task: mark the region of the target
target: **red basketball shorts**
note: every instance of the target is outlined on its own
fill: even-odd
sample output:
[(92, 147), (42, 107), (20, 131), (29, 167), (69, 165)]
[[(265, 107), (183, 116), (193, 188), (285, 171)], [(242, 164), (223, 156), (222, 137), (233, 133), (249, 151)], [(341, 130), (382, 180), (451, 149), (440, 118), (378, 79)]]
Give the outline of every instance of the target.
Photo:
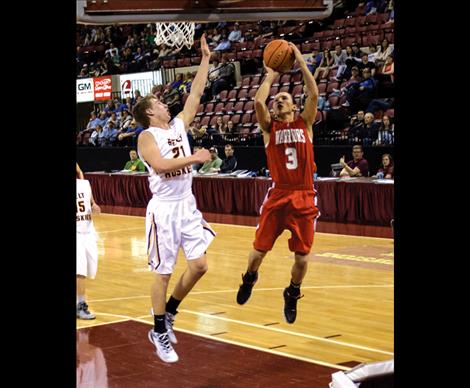
[(289, 190), (276, 188), (272, 188), (268, 192), (267, 196), (261, 208), (261, 214), (259, 223), (256, 230), (255, 240), (253, 244), (254, 248), (259, 251), (267, 251), (271, 250), (276, 240), (282, 232), (286, 229), (291, 232), (291, 237), (288, 241), (290, 251), (305, 255), (309, 253), (313, 244), (316, 220), (319, 215), (318, 209), (316, 205), (316, 193), (312, 190)]

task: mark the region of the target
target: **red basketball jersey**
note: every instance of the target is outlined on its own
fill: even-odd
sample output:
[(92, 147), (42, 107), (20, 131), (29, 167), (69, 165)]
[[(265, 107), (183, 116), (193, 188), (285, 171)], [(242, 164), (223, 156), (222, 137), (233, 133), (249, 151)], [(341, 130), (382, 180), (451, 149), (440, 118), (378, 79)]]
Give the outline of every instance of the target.
[(275, 184), (275, 187), (293, 189), (313, 189), (313, 176), (315, 169), (313, 145), (309, 137), (305, 122), (300, 115), (295, 121), (289, 123), (273, 120), (271, 124), (270, 139), (266, 148), (268, 166), (272, 178)]

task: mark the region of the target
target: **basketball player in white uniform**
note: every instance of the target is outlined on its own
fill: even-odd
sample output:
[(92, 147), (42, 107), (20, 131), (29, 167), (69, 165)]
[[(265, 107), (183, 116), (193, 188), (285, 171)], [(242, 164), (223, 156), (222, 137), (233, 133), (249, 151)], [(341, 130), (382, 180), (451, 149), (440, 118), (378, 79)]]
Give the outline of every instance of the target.
[[(187, 131), (196, 114), (207, 79), (210, 55), (204, 33), (201, 38), (202, 59), (183, 110), (171, 122), (168, 107), (152, 95), (147, 96), (137, 103), (133, 110), (134, 118), (146, 128), (138, 137), (138, 150), (139, 156), (149, 170), (149, 183), (153, 196), (147, 207), (146, 226), (147, 246), (150, 270), (154, 271), (155, 275), (151, 290), (151, 295), (155, 326), (149, 333), (149, 339), (156, 347), (156, 353), (164, 362), (176, 362), (178, 357), (171, 344), (178, 343), (172, 329), (178, 305), (208, 269), (205, 252), (215, 236), (214, 232), (204, 220), (196, 207), (196, 202), (192, 192), (192, 165), (210, 160), (210, 152), (206, 149), (200, 149), (192, 156), (187, 136)], [(178, 281), (167, 303), (166, 301), (167, 287), (176, 262), (178, 251), (181, 246), (187, 261), (187, 268)]]
[(77, 318), (89, 320), (95, 319), (95, 315), (90, 312), (87, 305), (85, 292), (86, 288), (86, 278), (94, 279), (96, 275), (97, 269), (98, 254), (97, 245), (97, 235), (93, 223), (91, 213), (100, 213), (100, 207), (94, 202), (89, 181), (84, 179), (79, 179), (80, 174), (78, 164), (77, 165), (76, 194), (76, 203), (77, 207), (76, 212), (77, 236), (76, 244), (77, 250), (77, 267), (76, 271), (77, 291), (77, 305), (76, 312)]

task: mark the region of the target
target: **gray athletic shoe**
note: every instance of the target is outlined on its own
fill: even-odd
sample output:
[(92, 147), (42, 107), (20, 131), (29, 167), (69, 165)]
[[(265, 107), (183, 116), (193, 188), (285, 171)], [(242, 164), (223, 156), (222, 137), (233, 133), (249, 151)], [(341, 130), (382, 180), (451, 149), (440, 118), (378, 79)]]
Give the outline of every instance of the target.
[(169, 339), (172, 344), (177, 344), (177, 339), (173, 330), (173, 326), (175, 318), (175, 315), (172, 314), (166, 311), (165, 318), (166, 327)]
[(77, 318), (87, 320), (92, 320), (96, 318), (96, 315), (92, 313), (88, 310), (88, 306), (84, 300), (83, 302), (79, 302), (77, 305), (76, 314)]

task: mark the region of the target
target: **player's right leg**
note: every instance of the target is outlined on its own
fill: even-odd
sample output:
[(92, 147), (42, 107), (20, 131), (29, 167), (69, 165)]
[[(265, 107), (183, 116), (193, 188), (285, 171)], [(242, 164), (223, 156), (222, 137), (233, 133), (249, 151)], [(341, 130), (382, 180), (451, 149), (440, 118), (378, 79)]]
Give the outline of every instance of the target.
[(252, 288), (258, 279), (258, 269), (260, 266), (264, 257), (266, 256), (267, 252), (259, 251), (255, 249), (249, 253), (249, 258), (248, 265), (246, 273), (242, 275), (242, 284), (240, 284), (239, 289), (237, 295), (237, 303), (241, 305), (246, 303), (250, 297), (252, 292)]
[(86, 302), (86, 278), (89, 277), (94, 278), (96, 271), (97, 257), (96, 240), (88, 234), (77, 233), (76, 246), (77, 250), (76, 265), (76, 278), (77, 294), (76, 317), (80, 319), (91, 320), (96, 318), (95, 314), (91, 313), (88, 308), (88, 304)]
[(261, 208), (261, 213), (259, 223), (256, 230), (255, 239), (252, 250), (249, 255), (248, 264), (246, 273), (242, 275), (242, 284), (240, 284), (237, 296), (237, 303), (241, 305), (245, 304), (251, 296), (252, 289), (258, 278), (258, 270), (267, 252), (271, 250), (277, 238), (282, 232), (284, 228), (282, 220), (282, 206), (279, 206), (280, 202), (282, 204), (282, 192), (270, 189)]
[[(179, 246), (179, 236), (174, 230), (174, 225), (170, 222), (165, 222), (167, 214), (163, 209), (171, 213), (173, 204), (167, 203), (163, 206), (153, 199), (148, 203), (146, 222), (147, 250), (149, 267), (154, 273), (154, 278), (151, 287), (152, 313), (154, 317), (154, 328), (149, 331), (148, 336), (151, 343), (155, 345), (157, 355), (162, 361), (170, 363), (178, 361), (178, 356), (171, 345), (166, 323), (166, 296), (169, 280), (175, 264)], [(157, 207), (161, 208), (159, 212), (155, 211)]]

